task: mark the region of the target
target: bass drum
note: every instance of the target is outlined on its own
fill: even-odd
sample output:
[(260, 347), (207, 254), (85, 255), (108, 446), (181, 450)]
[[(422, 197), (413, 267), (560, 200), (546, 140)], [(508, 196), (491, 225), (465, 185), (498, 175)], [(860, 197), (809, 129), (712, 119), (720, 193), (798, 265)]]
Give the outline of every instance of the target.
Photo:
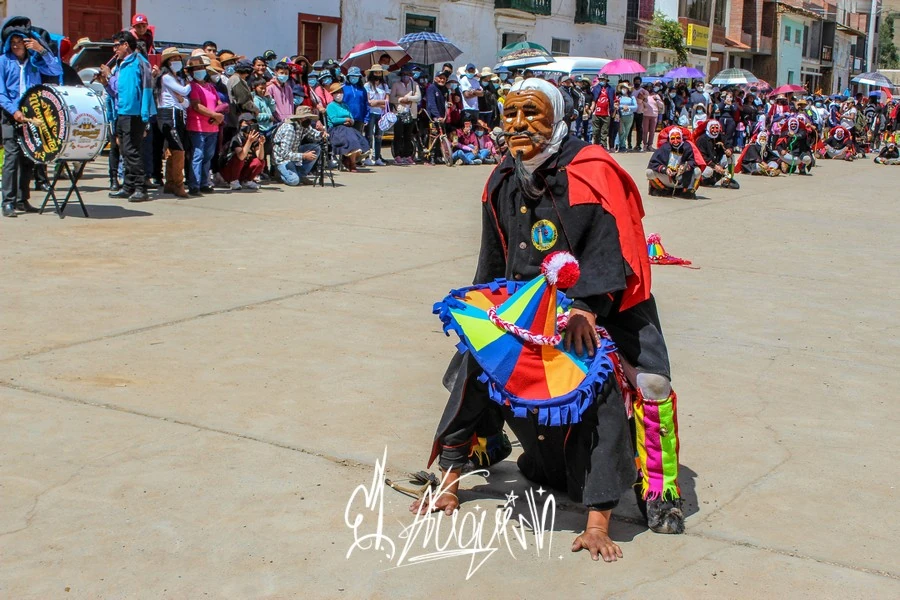
[(20, 102), (20, 109), (27, 121), (22, 125), (22, 134), (19, 141), (25, 153), (36, 163), (48, 163), (58, 160), (89, 161), (95, 158), (105, 146), (107, 135), (107, 121), (102, 99), (96, 91), (86, 87), (42, 84), (30, 88), (23, 96)]

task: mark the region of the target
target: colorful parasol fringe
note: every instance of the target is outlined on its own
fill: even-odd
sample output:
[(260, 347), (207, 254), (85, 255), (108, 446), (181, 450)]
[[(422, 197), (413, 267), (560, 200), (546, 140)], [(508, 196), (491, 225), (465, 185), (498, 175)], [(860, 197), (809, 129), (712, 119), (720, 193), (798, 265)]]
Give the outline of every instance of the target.
[[(658, 233), (651, 233), (647, 239), (648, 255), (652, 264), (665, 265), (677, 265), (687, 267), (691, 265), (693, 261), (673, 256), (666, 251), (661, 243), (661, 239)], [(688, 267), (690, 268), (700, 268), (698, 267)]]

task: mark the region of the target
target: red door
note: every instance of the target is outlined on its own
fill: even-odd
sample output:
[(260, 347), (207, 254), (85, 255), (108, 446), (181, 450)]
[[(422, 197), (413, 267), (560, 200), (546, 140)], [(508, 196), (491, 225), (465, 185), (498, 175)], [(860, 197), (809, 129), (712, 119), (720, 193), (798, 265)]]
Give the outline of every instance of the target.
[(311, 63), (321, 59), (321, 31), (322, 27), (320, 23), (308, 22), (301, 22), (301, 30), (300, 53), (308, 59)]
[(73, 44), (82, 37), (87, 37), (95, 41), (108, 39), (115, 33), (122, 30), (122, 0), (64, 0), (63, 4), (64, 26), (64, 34), (72, 40)]

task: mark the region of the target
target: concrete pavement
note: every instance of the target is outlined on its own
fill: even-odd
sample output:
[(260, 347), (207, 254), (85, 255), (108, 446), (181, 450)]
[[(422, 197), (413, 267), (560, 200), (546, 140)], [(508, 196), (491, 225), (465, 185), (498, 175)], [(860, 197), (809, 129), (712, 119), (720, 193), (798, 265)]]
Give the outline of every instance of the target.
[[(824, 161), (811, 177), (741, 178), (741, 190), (701, 190), (704, 200), (645, 198), (647, 232), (659, 232), (668, 252), (693, 260), (700, 270), (654, 266), (654, 286), (670, 351), (680, 410), (682, 482), (690, 513), (684, 536), (660, 536), (644, 531), (630, 497), (617, 510), (612, 533), (626, 557), (611, 565), (568, 551), (584, 516), (560, 497), (550, 548), (496, 552), (466, 581), (471, 559), (459, 557), (397, 568), (409, 499), (385, 490), (382, 533), (399, 546), (395, 551), (356, 548), (345, 518), (365, 517), (356, 534), (377, 532), (377, 510), (368, 511), (356, 486), (371, 488), (375, 463), (387, 448), (387, 476), (396, 478), (425, 466), (436, 421), (447, 397), (439, 382), (455, 341), (443, 336), (430, 304), (471, 279), (478, 247), (481, 190), (490, 168), (394, 167), (337, 178), (340, 188), (267, 189), (131, 205), (106, 199), (101, 169), (91, 170), (86, 198), (93, 218), (26, 215), (0, 222), (0, 248), (6, 258), (0, 286), (0, 598), (403, 598), (428, 595), (429, 586), (443, 586), (437, 597), (489, 595), (505, 598), (596, 597), (755, 598), (888, 598), (900, 596), (895, 450), (900, 414), (889, 393), (898, 386), (897, 188), (900, 170), (871, 164)], [(492, 514), (512, 489), (523, 499), (528, 487), (509, 461), (463, 496), (463, 514)], [(642, 187), (647, 154), (616, 155)]]

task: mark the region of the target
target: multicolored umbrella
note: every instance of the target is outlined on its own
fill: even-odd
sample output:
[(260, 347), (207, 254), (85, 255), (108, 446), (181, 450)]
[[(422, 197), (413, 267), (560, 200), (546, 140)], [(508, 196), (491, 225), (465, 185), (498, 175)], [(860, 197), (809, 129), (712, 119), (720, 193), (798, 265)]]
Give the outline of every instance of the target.
[(684, 66), (671, 70), (664, 75), (673, 79), (705, 79), (705, 74), (701, 70), (691, 67)]
[(508, 45), (501, 49), (498, 53), (499, 65), (511, 68), (518, 68), (548, 64), (554, 62), (553, 55), (542, 46), (533, 42), (524, 41)]
[(340, 64), (345, 70), (355, 66), (364, 71), (370, 68), (384, 53), (391, 57), (392, 64), (389, 70), (395, 70), (411, 60), (405, 49), (396, 43), (388, 40), (372, 40), (355, 45), (341, 60)]
[(398, 45), (405, 49), (414, 62), (426, 65), (445, 62), (452, 62), (464, 52), (445, 37), (440, 34), (428, 32), (419, 32), (405, 35), (398, 41)]
[(593, 399), (597, 384), (605, 381), (615, 370), (614, 347), (611, 341), (602, 337), (595, 356), (579, 355), (565, 349), (561, 332), (568, 321), (564, 311), (571, 303), (557, 288), (573, 286), (579, 276), (577, 263), (570, 253), (559, 252), (549, 255), (544, 262), (542, 275), (526, 283), (501, 280), (453, 291), (433, 308), (443, 322), (445, 334), (454, 331), (460, 338), (458, 350), (470, 353), (483, 370), (492, 400), (511, 407), (515, 415), (521, 417), (536, 410), (540, 424), (555, 425), (577, 423)]
[(723, 70), (716, 74), (710, 82), (711, 84), (724, 86), (731, 85), (735, 85), (752, 84), (761, 81), (751, 72), (747, 70), (738, 68), (732, 68)]
[(628, 59), (621, 58), (623, 59), (616, 59), (605, 65), (600, 69), (599, 73), (609, 75), (619, 75), (638, 74), (646, 72), (646, 69), (638, 62)]
[(886, 76), (876, 71), (877, 72), (869, 72), (861, 74), (851, 79), (852, 82), (880, 87), (894, 88), (895, 84)]

